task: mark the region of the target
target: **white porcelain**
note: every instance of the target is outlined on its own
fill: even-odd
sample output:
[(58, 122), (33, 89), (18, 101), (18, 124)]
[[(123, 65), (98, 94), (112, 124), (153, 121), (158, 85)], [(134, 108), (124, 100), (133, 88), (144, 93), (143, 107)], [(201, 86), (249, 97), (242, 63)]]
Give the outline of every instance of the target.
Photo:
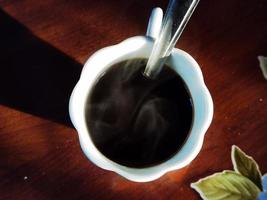
[(174, 49), (171, 55), (171, 59), (167, 62), (183, 79), (187, 85), (192, 97), (194, 106), (194, 117), (191, 131), (187, 140), (178, 153), (165, 162), (155, 166), (141, 169), (125, 167), (114, 162), (100, 153), (91, 140), (89, 131), (86, 125), (85, 114), (85, 110), (86, 100), (91, 89), (97, 78), (108, 68), (116, 63), (126, 60), (136, 58), (148, 58), (151, 52), (154, 42), (153, 37), (157, 37), (159, 32), (162, 19), (162, 12), (160, 8), (156, 8), (152, 13), (150, 20), (148, 31), (149, 36), (138, 36), (130, 38), (116, 45), (104, 48), (93, 54), (86, 62), (82, 71), (80, 79), (74, 89), (70, 98), (69, 109), (71, 119), (78, 133), (81, 147), (86, 156), (95, 164), (100, 167), (107, 170), (113, 171), (129, 180), (137, 182), (145, 182), (155, 180), (167, 172), (179, 169), (189, 164), (198, 154), (202, 146), (205, 134), (212, 120), (213, 114), (213, 103), (209, 92), (205, 84), (201, 70), (197, 62), (187, 53), (179, 49)]

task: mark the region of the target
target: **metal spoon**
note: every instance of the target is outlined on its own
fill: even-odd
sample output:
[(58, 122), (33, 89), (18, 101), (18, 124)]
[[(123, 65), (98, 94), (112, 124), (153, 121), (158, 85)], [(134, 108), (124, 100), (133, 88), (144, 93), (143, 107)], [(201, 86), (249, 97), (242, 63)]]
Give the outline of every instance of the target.
[(185, 27), (196, 7), (199, 1), (200, 0), (170, 0), (168, 6), (166, 13), (164, 16), (161, 31), (159, 36), (156, 40), (151, 54), (145, 69), (144, 74), (146, 76), (153, 79), (158, 75), (167, 59), (171, 53), (183, 31)]

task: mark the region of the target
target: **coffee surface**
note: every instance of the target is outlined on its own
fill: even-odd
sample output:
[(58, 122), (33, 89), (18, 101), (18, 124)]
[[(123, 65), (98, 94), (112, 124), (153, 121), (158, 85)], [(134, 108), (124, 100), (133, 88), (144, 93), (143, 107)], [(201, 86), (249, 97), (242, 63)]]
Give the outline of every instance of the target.
[(187, 138), (191, 127), (193, 115), (193, 107), (190, 95), (182, 79), (170, 67), (164, 66), (157, 79), (151, 80), (142, 75), (147, 60), (141, 59), (135, 59), (122, 62), (112, 66), (104, 73), (99, 78), (88, 97), (86, 111), (86, 119), (91, 138), (100, 152), (110, 159), (122, 165), (130, 167), (139, 168), (151, 166), (161, 163), (173, 156), (182, 146)]

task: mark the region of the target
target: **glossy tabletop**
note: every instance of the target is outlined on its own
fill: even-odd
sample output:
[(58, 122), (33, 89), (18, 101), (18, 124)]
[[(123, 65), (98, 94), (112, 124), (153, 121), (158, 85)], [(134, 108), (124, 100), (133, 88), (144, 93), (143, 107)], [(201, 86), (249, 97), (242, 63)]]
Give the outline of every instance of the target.
[(153, 182), (147, 183), (135, 183), (127, 181), (114, 173), (100, 169), (87, 160), (80, 148), (77, 134), (70, 122), (68, 114), (68, 101), (72, 90), (79, 77), (83, 65), (87, 58), (100, 48), (118, 43), (129, 37), (145, 34), (148, 18), (153, 7), (159, 6), (165, 9), (168, 1), (160, 0), (80, 0), (74, 1), (52, 0), (41, 1), (27, 0), (0, 0), (0, 199), (55, 200), (74, 200), (78, 199), (103, 200), (113, 199), (120, 200), (180, 199), (195, 200), (200, 199), (197, 193), (190, 187), (190, 183), (218, 171), (231, 168), (230, 151), (233, 144), (238, 145), (258, 162), (262, 171), (267, 173), (267, 81), (263, 78), (257, 59), (258, 55), (267, 55), (267, 0), (228, 0), (224, 1), (202, 0), (192, 17), (177, 46), (191, 54), (200, 65), (206, 82), (214, 101), (214, 119), (206, 135), (203, 147), (198, 157), (189, 165), (181, 170), (172, 172)]

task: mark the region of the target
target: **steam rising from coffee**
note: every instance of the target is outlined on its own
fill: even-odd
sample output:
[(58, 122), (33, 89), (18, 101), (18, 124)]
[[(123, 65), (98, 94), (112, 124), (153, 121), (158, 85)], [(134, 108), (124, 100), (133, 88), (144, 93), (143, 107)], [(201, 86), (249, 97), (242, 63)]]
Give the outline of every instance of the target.
[(91, 137), (95, 145), (104, 155), (118, 163), (126, 166), (135, 167), (143, 167), (148, 166), (162, 162), (177, 152), (187, 137), (191, 125), (192, 117), (192, 107), (190, 97), (182, 80), (169, 67), (165, 67), (158, 79), (154, 80), (150, 80), (144, 77), (142, 73), (146, 64), (146, 60), (142, 59), (136, 59), (117, 64), (112, 67), (100, 77), (88, 99), (87, 104), (86, 118)]

